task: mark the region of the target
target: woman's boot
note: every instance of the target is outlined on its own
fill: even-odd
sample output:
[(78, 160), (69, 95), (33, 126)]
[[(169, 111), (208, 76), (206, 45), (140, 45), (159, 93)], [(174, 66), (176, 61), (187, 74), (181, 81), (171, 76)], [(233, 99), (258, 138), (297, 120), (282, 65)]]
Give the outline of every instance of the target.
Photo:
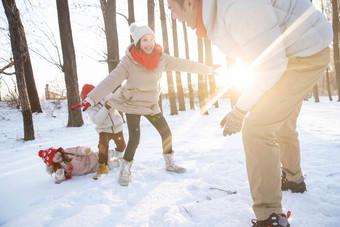
[(124, 159), (122, 159), (120, 172), (119, 176), (119, 180), (118, 181), (121, 186), (128, 186), (129, 182), (129, 178), (131, 174), (131, 167), (133, 163), (133, 160), (129, 162)]
[(167, 154), (163, 154), (164, 160), (165, 160), (166, 170), (169, 171), (178, 173), (182, 173), (186, 172), (186, 169), (182, 167), (175, 164), (174, 157), (174, 151), (171, 152), (173, 153)]

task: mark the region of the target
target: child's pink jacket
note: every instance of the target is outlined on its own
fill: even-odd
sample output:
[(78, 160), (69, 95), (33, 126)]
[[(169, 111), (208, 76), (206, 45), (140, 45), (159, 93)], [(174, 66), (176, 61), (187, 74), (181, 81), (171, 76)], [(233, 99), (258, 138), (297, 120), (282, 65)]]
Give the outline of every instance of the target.
[(72, 176), (77, 176), (84, 175), (90, 173), (96, 172), (97, 171), (98, 161), (98, 157), (90, 148), (82, 146), (80, 146), (76, 147), (68, 148), (64, 149), (65, 153), (72, 159), (70, 163), (71, 164), (73, 168), (72, 170), (68, 170), (67, 164), (63, 163), (61, 163), (62, 168), (64, 169), (64, 173), (61, 175), (55, 175), (55, 183), (59, 184), (67, 179), (65, 175), (65, 173), (66, 173)]

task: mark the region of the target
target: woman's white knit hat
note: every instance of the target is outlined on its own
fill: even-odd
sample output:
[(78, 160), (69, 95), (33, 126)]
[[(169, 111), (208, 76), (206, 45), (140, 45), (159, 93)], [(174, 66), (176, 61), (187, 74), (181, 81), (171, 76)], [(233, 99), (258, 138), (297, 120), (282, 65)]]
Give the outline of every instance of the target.
[(149, 26), (139, 26), (135, 23), (134, 23), (130, 25), (130, 32), (134, 41), (134, 43), (136, 46), (139, 40), (140, 40), (143, 35), (148, 34), (152, 34), (154, 37), (154, 32), (152, 30)]

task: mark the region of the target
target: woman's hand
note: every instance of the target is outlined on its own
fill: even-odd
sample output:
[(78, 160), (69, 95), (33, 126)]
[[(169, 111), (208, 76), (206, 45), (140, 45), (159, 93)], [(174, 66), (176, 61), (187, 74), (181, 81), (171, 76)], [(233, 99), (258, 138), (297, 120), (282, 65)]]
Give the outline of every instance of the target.
[(211, 67), (211, 73), (208, 75), (215, 75), (219, 73), (215, 72), (216, 70), (217, 69), (221, 67), (221, 65), (220, 64), (216, 64), (212, 66)]
[(221, 67), (221, 65), (220, 64), (217, 64), (212, 66), (213, 68), (213, 75), (218, 74), (216, 71), (215, 73), (216, 69), (217, 69)]

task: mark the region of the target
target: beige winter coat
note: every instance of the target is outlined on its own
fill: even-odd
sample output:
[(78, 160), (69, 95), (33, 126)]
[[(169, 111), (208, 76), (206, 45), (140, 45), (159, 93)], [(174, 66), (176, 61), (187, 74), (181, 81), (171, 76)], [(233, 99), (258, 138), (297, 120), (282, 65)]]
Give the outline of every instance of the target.
[(262, 95), (274, 85), (281, 77), (285, 71), (290, 58), (311, 56), (319, 52), (325, 48), (331, 43), (333, 36), (331, 27), (325, 16), (321, 12), (316, 10), (309, 0), (203, 0), (203, 6), (202, 13), (204, 24), (206, 28), (208, 36), (217, 47), (229, 57), (241, 59), (252, 65), (254, 74), (254, 81), (245, 91), (240, 97), (236, 105), (243, 110), (250, 110)]
[(90, 117), (92, 122), (95, 124), (95, 128), (97, 132), (98, 133), (102, 132), (111, 133), (117, 133), (123, 131), (123, 120), (121, 116), (118, 111), (114, 108), (107, 109), (104, 105), (106, 101), (112, 99), (113, 95), (114, 94), (109, 94), (102, 100), (97, 104), (92, 107), (88, 108), (86, 112), (88, 113)]
[(130, 114), (147, 115), (154, 115), (161, 112), (158, 104), (158, 100), (160, 92), (160, 81), (164, 71), (180, 71), (207, 75), (211, 73), (212, 67), (199, 63), (180, 58), (172, 57), (163, 52), (160, 56), (159, 66), (153, 70), (148, 70), (143, 66), (136, 62), (130, 55), (130, 51), (132, 44), (126, 49), (126, 54), (122, 59), (118, 66), (86, 96), (91, 99), (94, 103), (98, 103), (102, 98), (114, 90), (126, 80), (126, 83), (119, 88), (114, 94), (114, 98), (110, 103), (113, 107), (122, 112)]

